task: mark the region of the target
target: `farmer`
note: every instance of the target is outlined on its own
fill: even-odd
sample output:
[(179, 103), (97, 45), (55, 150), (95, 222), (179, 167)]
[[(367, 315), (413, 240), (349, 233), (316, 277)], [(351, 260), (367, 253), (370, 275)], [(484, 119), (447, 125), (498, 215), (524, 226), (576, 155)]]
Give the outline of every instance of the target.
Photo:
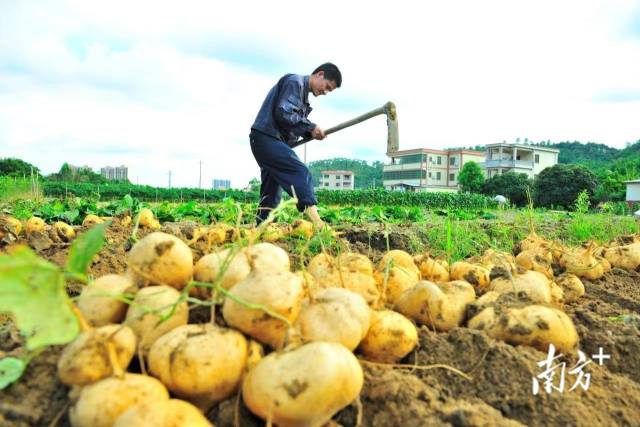
[(325, 138), (324, 130), (306, 118), (312, 110), (309, 104), (309, 92), (316, 96), (324, 95), (341, 86), (342, 78), (340, 70), (333, 63), (326, 63), (316, 68), (311, 75), (306, 76), (293, 74), (284, 75), (267, 95), (251, 128), (250, 139), (251, 150), (260, 168), (261, 174), (260, 200), (257, 217), (258, 224), (266, 219), (270, 210), (277, 206), (281, 198), (282, 188), (291, 196), (295, 195), (298, 200), (297, 210), (306, 213), (317, 229), (322, 228), (324, 224), (317, 211), (317, 202), (314, 191), (312, 177), (307, 167), (298, 157), (291, 147), (300, 137), (321, 140)]

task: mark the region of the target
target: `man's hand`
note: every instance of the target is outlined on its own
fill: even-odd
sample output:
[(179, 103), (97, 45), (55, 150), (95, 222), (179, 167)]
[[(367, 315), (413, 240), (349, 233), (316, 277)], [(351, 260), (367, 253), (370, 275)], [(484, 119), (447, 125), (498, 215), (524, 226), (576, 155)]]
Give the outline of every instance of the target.
[(322, 128), (318, 127), (315, 127), (311, 132), (311, 136), (313, 139), (320, 140), (324, 139), (326, 137), (325, 132)]

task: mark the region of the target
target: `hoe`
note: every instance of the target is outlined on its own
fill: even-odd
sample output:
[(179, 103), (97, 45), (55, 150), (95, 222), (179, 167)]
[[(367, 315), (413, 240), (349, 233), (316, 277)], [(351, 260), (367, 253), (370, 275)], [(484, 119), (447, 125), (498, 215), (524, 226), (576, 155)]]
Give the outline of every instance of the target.
[[(395, 104), (392, 102), (387, 102), (383, 106), (359, 116), (353, 119), (340, 124), (325, 130), (326, 135), (330, 134), (362, 122), (378, 115), (385, 114), (387, 118), (388, 133), (387, 144), (387, 153), (397, 152), (399, 148), (399, 139), (398, 124)], [(292, 147), (293, 148), (306, 143), (312, 139), (306, 138), (295, 143)]]

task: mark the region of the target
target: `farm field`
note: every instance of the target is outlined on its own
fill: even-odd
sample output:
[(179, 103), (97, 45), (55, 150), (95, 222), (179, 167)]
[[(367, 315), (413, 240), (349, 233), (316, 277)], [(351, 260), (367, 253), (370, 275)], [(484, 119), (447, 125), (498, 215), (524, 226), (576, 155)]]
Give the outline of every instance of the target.
[[(219, 426), (306, 425), (385, 426), (459, 425), (636, 425), (640, 417), (640, 230), (634, 218), (600, 213), (494, 209), (491, 205), (455, 206), (439, 209), (391, 204), (334, 204), (322, 207), (320, 214), (332, 228), (312, 233), (289, 201), (275, 212), (275, 223), (256, 230), (252, 225), (255, 203), (218, 202), (152, 203), (125, 196), (111, 203), (80, 199), (12, 202), (1, 206), (0, 287), (17, 286), (6, 279), (11, 260), (23, 260), (28, 267), (44, 259), (62, 271), (62, 288), (92, 326), (81, 333), (86, 334), (104, 322), (97, 320), (86, 292), (100, 276), (128, 274), (129, 286), (99, 295), (123, 305), (122, 312), (105, 323), (124, 323), (133, 328), (138, 342), (119, 368), (160, 378), (172, 395), (197, 404), (210, 423)], [(14, 315), (4, 315), (0, 329), (0, 357), (28, 361), (23, 376), (0, 392), (0, 422), (1, 426), (95, 425), (80, 416), (92, 411), (108, 426), (111, 393), (92, 410), (81, 410), (91, 386), (119, 373), (104, 344), (96, 346), (103, 372), (81, 380), (73, 373), (85, 367), (64, 370), (59, 360), (70, 360), (64, 345), (36, 346), (32, 335), (21, 333)], [(200, 336), (207, 327), (234, 333), (254, 351), (260, 342), (265, 357), (259, 361), (232, 347), (225, 350), (241, 361), (237, 378), (227, 378), (227, 391), (189, 394), (188, 387), (179, 387), (151, 360), (160, 349), (163, 337), (153, 342), (138, 329), (132, 313), (136, 296), (163, 283), (170, 286), (176, 301), (138, 315), (157, 315), (150, 328), (166, 328), (164, 337), (181, 328), (203, 328), (183, 336)], [(152, 269), (167, 246), (185, 248), (191, 259), (161, 274)], [(339, 342), (340, 346), (308, 350), (292, 367), (278, 366), (276, 352), (288, 343), (288, 356), (319, 341)], [(565, 366), (555, 369), (551, 382), (559, 389), (561, 376), (566, 378), (562, 390), (545, 388), (544, 364), (551, 343)], [(138, 262), (135, 255), (155, 235), (150, 261)], [(273, 300), (252, 290), (288, 286)], [(44, 219), (44, 229), (25, 230), (32, 215)], [(237, 257), (249, 259), (245, 273), (238, 273)], [(72, 226), (73, 234), (55, 226), (60, 220)], [(59, 307), (33, 305), (55, 315)], [(108, 219), (101, 225), (86, 218), (91, 215)], [(340, 316), (321, 316), (322, 311), (340, 310)], [(296, 415), (281, 415), (298, 403)], [(267, 323), (267, 330), (253, 330), (255, 324)], [(597, 362), (600, 349), (611, 357)], [(21, 220), (20, 231), (7, 217)], [(181, 279), (174, 277), (183, 266), (187, 270)], [(35, 258), (19, 250), (26, 246)], [(167, 394), (154, 401), (160, 407)], [(530, 319), (521, 310), (533, 310)]]

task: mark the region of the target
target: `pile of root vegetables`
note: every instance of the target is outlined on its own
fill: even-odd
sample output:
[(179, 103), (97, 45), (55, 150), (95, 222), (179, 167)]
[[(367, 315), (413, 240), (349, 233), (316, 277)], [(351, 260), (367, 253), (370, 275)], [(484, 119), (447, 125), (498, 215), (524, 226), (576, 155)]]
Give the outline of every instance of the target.
[[(69, 416), (73, 426), (211, 425), (203, 414), (219, 402), (239, 393), (249, 410), (262, 419), (279, 426), (321, 426), (358, 397), (364, 383), (362, 364), (371, 363), (397, 364), (417, 347), (419, 325), (441, 333), (460, 326), (484, 331), (491, 337), (515, 345), (528, 345), (546, 352), (551, 343), (563, 353), (573, 352), (579, 344), (575, 326), (563, 310), (563, 304), (577, 300), (586, 292), (582, 280), (596, 280), (613, 268), (637, 271), (640, 267), (640, 236), (631, 236), (622, 243), (571, 248), (532, 233), (514, 248), (514, 254), (494, 251), (450, 264), (426, 253), (413, 255), (401, 250), (388, 250), (376, 264), (360, 253), (318, 254), (301, 269), (293, 272), (287, 252), (271, 242), (273, 227), (261, 229), (263, 240), (257, 243), (224, 245), (231, 227), (215, 238), (221, 226), (203, 228), (192, 240), (216, 238), (213, 250), (195, 262), (188, 242), (156, 230), (135, 243), (128, 254), (126, 273), (99, 277), (84, 288), (75, 306), (83, 332), (65, 348), (57, 364), (60, 381), (71, 387)], [(211, 307), (211, 322), (189, 324), (189, 311), (195, 304)], [(152, 220), (142, 226), (158, 228)]]

